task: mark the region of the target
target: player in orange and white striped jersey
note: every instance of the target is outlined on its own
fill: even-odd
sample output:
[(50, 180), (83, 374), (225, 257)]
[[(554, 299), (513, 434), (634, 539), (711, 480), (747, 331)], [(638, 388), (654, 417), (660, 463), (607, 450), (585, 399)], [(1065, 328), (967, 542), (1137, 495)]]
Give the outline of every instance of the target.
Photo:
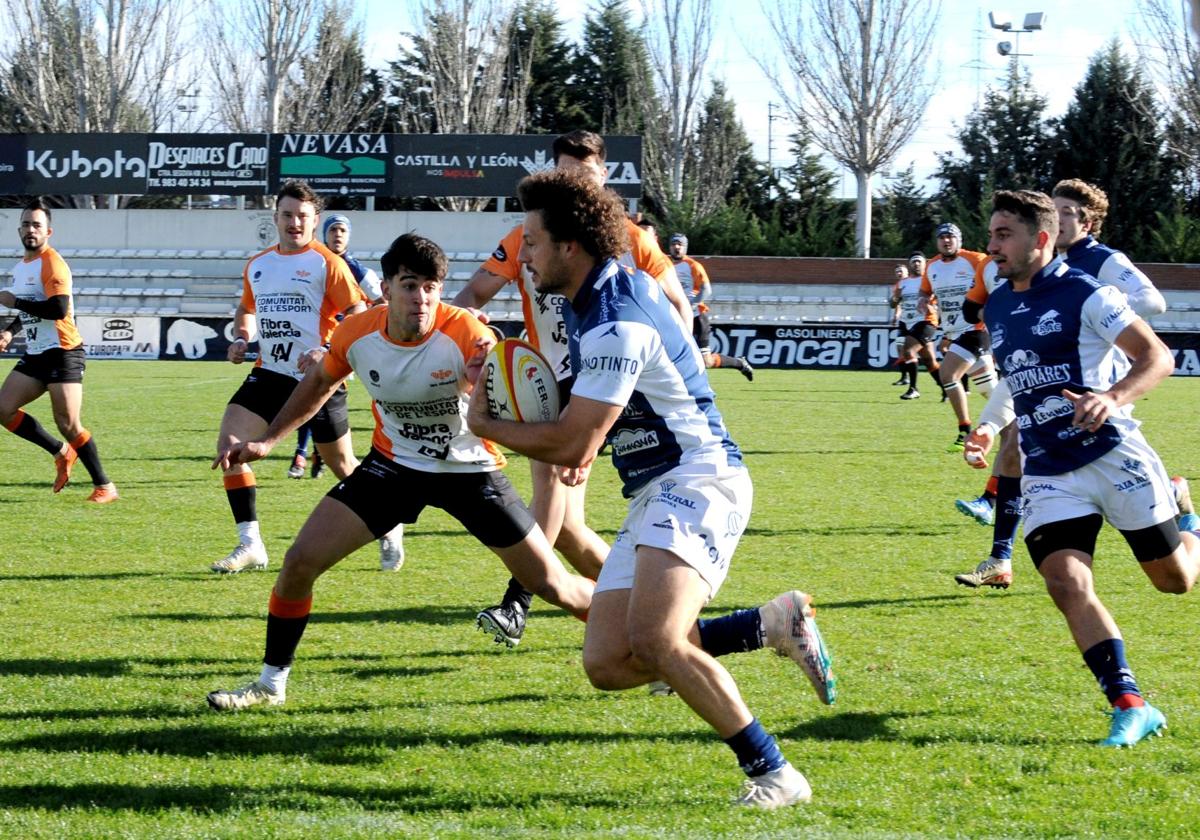
[[(321, 360), (338, 315), (364, 310), (366, 302), (346, 262), (314, 238), (321, 205), (320, 199), (304, 181), (286, 181), (276, 197), (275, 221), (279, 244), (250, 258), (243, 272), (243, 292), (234, 317), (235, 336), (227, 355), (233, 364), (245, 362), (247, 343), (257, 330), (259, 353), (255, 367), (226, 406), (217, 443), (217, 451), (261, 434), (288, 399), (307, 369)], [(257, 516), (255, 475), (246, 464), (234, 464), (224, 471), (224, 487), (239, 534), (239, 544), (230, 554), (210, 567), (216, 572), (231, 573), (250, 568), (263, 569), (269, 563)], [(344, 388), (335, 394), (312, 421), (313, 439), (324, 460), (339, 478), (349, 475), (357, 464), (352, 448)], [(383, 542), (381, 563), (387, 568), (398, 566), (393, 545)]]
[(711, 349), (711, 329), (707, 302), (712, 296), (710, 280), (702, 264), (687, 254), (688, 240), (685, 234), (675, 233), (670, 237), (669, 252), (681, 285), (688, 292), (693, 312), (693, 327), (692, 332), (704, 359), (706, 368), (728, 367), (737, 370), (749, 380), (753, 382), (754, 370), (745, 358), (714, 353)]
[(929, 299), (921, 293), (922, 277), (918, 274), (913, 276), (906, 265), (898, 265), (894, 268), (897, 279), (893, 287), (890, 303), (895, 309), (895, 319), (903, 344), (900, 353), (899, 369), (909, 387), (900, 397), (906, 400), (916, 399), (920, 396), (917, 386), (918, 358), (924, 361), (932, 373), (938, 368), (931, 347), (937, 324), (937, 314)]
[(211, 693), (207, 700), (214, 709), (231, 710), (262, 703), (276, 705), (284, 701), (287, 676), (308, 617), (315, 580), (341, 559), (402, 523), (413, 523), (427, 505), (444, 509), (503, 561), (512, 573), (544, 599), (583, 619), (590, 606), (594, 583), (566, 571), (528, 510), (500, 469), (505, 461), (496, 446), (470, 432), (466, 423), (467, 402), (487, 351), (496, 343), (492, 332), (470, 312), (441, 302), (441, 290), (448, 263), (442, 250), (429, 239), (408, 233), (395, 240), (382, 260), (386, 305), (346, 318), (333, 334), (330, 352), (311, 369), (267, 429), (257, 440), (235, 443), (219, 456), (222, 466), (261, 458), (310, 416), (353, 370), (371, 395), (376, 427), (370, 452), (352, 474), (335, 486), (313, 511), (286, 556), (270, 598), (263, 669), (258, 680), (242, 688)]
[[(516, 283), (520, 292), (527, 335), (531, 343), (548, 359), (559, 381), (563, 407), (569, 397), (570, 368), (563, 308), (568, 304), (562, 295), (538, 293), (517, 258), (525, 235), (521, 224), (509, 232), (452, 303), (479, 310), (509, 283)], [(556, 466), (532, 461), (533, 491), (531, 505), (534, 515), (549, 540), (579, 572), (595, 579), (608, 551), (608, 545), (586, 525), (584, 509), (586, 470), (573, 472), (570, 487), (562, 481)], [(642, 270), (656, 279), (690, 331), (691, 327), (691, 306), (670, 261), (652, 237), (628, 219), (627, 228), (631, 249), (619, 259), (624, 268)], [(577, 169), (601, 185), (607, 180), (606, 149), (602, 136), (588, 131), (574, 131), (557, 137), (552, 145), (556, 168)], [(481, 626), (508, 627), (512, 631), (496, 635), (513, 645), (520, 637), (532, 596), (513, 581), (499, 604), (480, 612)]]
[[(17, 309), (21, 314), (0, 331), (0, 352), (8, 347), (16, 330), (25, 329), (26, 351), (0, 387), (0, 421), (9, 431), (49, 452), (54, 458), (57, 472), (52, 491), (58, 494), (68, 482), (73, 464), (81, 460), (91, 477), (94, 488), (86, 501), (102, 504), (117, 500), (118, 492), (103, 470), (94, 440), (81, 421), (82, 385), (85, 357), (82, 339), (73, 320), (72, 279), (68, 265), (48, 243), (53, 232), (49, 207), (39, 199), (27, 204), (22, 213), (18, 232), (25, 252), (23, 260), (14, 267), (12, 288), (0, 292), (0, 306)], [(48, 391), (56, 424), (66, 441), (57, 440), (22, 408)]]
[(985, 260), (985, 254), (961, 249), (961, 232), (955, 224), (943, 223), (937, 229), (938, 256), (927, 264), (922, 283), (922, 294), (936, 299), (944, 337), (950, 344), (942, 360), (939, 372), (942, 388), (955, 413), (958, 425), (958, 435), (947, 451), (953, 452), (962, 451), (964, 441), (971, 428), (967, 399), (960, 380), (964, 374), (969, 374), (983, 395), (989, 395), (996, 380), (991, 355), (990, 338), (982, 324), (968, 324), (963, 316), (963, 305), (974, 282), (976, 271)]

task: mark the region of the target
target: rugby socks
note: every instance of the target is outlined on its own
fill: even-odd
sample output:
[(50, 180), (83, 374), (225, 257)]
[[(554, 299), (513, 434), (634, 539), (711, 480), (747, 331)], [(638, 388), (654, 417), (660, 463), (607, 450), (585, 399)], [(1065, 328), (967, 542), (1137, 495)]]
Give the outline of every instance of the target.
[(940, 365), (936, 363), (933, 365), (927, 368), (929, 374), (934, 381), (936, 387), (940, 390), (944, 390), (940, 378)]
[(533, 594), (527, 590), (514, 578), (510, 578), (506, 591), (501, 601), (502, 606), (510, 607), (513, 605), (519, 605), (523, 610), (527, 615), (532, 605)]
[[(272, 668), (281, 669), (289, 668), (294, 660), (295, 651), (307, 626), (312, 606), (312, 597), (294, 600), (281, 598), (272, 590), (269, 600), (264, 664)], [(267, 674), (264, 667), (264, 675), (269, 679), (277, 678), (278, 674)], [(282, 678), (286, 682), (286, 673)]]
[(744, 359), (734, 356), (724, 356), (714, 353), (712, 355), (714, 369), (725, 367), (742, 371), (746, 370), (746, 363)]
[(918, 368), (918, 363), (914, 361), (903, 364), (902, 368), (907, 376), (909, 387), (915, 389), (917, 388)]
[(256, 493), (256, 479), (253, 472), (246, 472), (223, 476), (223, 481), (231, 511), (238, 526), (243, 543), (255, 541), (246, 539), (246, 534), (243, 525), (252, 524), (257, 532)]
[(1115, 707), (1123, 709), (1145, 705), (1134, 676), (1126, 660), (1123, 640), (1118, 638), (1104, 640), (1083, 653), (1085, 662), (1093, 673), (1110, 703)]
[(52, 455), (58, 456), (62, 450), (63, 442), (52, 437), (37, 420), (18, 408), (13, 419), (6, 427), (12, 433), (42, 448)]
[(71, 441), (71, 447), (77, 451), (78, 458), (90, 475), (93, 485), (99, 487), (109, 484), (110, 482), (101, 465), (96, 445), (89, 431), (85, 428), (75, 440)]
[(727, 654), (751, 651), (761, 648), (764, 642), (760, 609), (755, 608), (735, 611), (729, 614), (712, 619), (699, 619), (697, 623), (700, 637), (700, 647), (714, 658)]
[[(995, 505), (998, 492), (999, 482), (999, 477), (994, 474), (987, 481), (982, 497), (990, 504)], [(1019, 491), (1019, 478), (1018, 480), (1018, 493)]]
[(969, 435), (972, 430), (971, 424), (968, 422), (964, 423), (958, 423), (958, 429), (959, 433), (963, 435)]
[(1001, 476), (997, 480), (997, 490), (994, 501), (993, 543), (991, 557), (998, 559), (1011, 559), (1016, 535), (1023, 508), (1023, 503), (1020, 486), (1020, 478)]
[(774, 737), (767, 733), (756, 717), (745, 728), (724, 741), (734, 752), (740, 767), (749, 777), (756, 777), (782, 768), (786, 762)]

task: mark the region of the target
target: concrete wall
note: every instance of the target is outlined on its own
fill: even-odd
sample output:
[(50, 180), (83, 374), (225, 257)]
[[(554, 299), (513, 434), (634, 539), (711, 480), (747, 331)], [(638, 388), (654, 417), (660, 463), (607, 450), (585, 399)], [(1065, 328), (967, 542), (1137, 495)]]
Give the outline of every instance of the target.
[[(52, 243), (59, 248), (253, 249), (272, 245), (279, 240), (268, 210), (80, 210), (54, 209)], [(395, 237), (410, 230), (431, 238), (448, 251), (491, 251), (503, 236), (524, 218), (521, 213), (345, 212), (352, 222), (352, 251), (385, 250)], [(17, 236), (20, 212), (17, 208), (0, 209), (0, 245), (19, 247)]]

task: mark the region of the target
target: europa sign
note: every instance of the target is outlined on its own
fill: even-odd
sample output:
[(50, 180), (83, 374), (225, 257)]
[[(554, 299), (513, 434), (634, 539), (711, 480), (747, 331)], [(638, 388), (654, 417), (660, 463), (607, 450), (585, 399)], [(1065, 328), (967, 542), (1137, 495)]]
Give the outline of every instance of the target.
[[(553, 135), (464, 135), (393, 135), (392, 180), (393, 194), (399, 196), (515, 196), (517, 183), (528, 175), (553, 168)], [(605, 137), (609, 186), (624, 197), (640, 197), (642, 193), (641, 162), (641, 138), (633, 136)]]

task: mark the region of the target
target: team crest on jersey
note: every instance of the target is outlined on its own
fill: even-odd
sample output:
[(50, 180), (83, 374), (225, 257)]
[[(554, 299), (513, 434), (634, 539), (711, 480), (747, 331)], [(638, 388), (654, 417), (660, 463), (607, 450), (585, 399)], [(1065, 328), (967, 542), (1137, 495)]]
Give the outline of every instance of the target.
[(507, 259), (507, 253), (502, 243), (492, 253), (493, 258), (500, 262), (505, 262)]
[(439, 369), (431, 373), (432, 377), (440, 382), (444, 381), (453, 376), (453, 371), (449, 369)]
[(1039, 317), (1038, 323), (1031, 328), (1033, 334), (1040, 336), (1044, 336), (1062, 331), (1062, 325), (1058, 322), (1059, 313), (1055, 310), (1050, 310)]
[(1039, 355), (1035, 352), (1030, 350), (1018, 349), (1007, 357), (1004, 362), (1004, 368), (1006, 372), (1014, 371), (1023, 367), (1030, 367), (1039, 365), (1041, 361)]
[(368, 372), (368, 376), (373, 384), (379, 384), (380, 380), (380, 375), (378, 371), (371, 368)]

